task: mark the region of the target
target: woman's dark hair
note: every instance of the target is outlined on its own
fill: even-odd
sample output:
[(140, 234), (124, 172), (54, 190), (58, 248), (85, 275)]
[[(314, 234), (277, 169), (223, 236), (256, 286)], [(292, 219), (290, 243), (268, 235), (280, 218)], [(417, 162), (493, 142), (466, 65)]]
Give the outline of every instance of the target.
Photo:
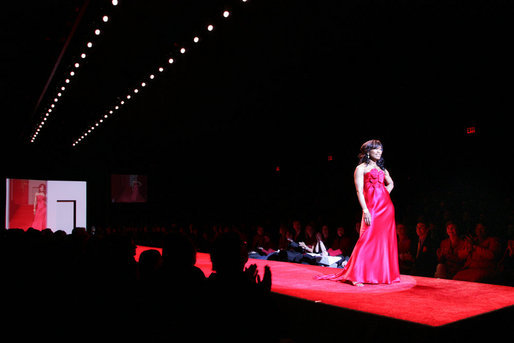
[[(384, 149), (382, 144), (379, 140), (373, 139), (368, 141), (367, 141), (361, 146), (359, 155), (358, 156), (359, 160), (359, 164), (364, 163), (369, 164), (369, 159), (370, 161), (369, 154), (370, 150), (378, 148)], [(382, 157), (375, 163), (383, 170), (385, 170), (384, 161), (383, 157)]]

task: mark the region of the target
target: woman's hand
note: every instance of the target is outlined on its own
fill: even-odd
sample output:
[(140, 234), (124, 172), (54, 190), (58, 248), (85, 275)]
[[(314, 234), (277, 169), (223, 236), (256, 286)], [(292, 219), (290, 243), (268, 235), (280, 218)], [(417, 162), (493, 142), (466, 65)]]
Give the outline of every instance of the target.
[(363, 213), (363, 219), (366, 225), (371, 225), (371, 216), (368, 210), (364, 210)]

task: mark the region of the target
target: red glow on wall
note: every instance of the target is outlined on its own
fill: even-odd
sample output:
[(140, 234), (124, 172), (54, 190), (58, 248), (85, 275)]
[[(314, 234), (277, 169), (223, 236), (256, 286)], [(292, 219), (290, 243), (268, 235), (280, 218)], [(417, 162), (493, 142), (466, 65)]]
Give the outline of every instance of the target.
[(333, 161), (333, 155), (328, 155), (328, 161)]
[(471, 135), (476, 133), (476, 127), (474, 126), (470, 126), (472, 127), (467, 127), (466, 130), (466, 134)]

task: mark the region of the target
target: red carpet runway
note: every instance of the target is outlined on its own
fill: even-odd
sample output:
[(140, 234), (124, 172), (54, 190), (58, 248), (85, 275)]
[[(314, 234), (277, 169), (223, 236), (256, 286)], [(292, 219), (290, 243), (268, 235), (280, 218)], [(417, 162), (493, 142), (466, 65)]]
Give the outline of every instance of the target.
[[(436, 328), (453, 325), (457, 327), (470, 318), (483, 319), (485, 314), (495, 313), (496, 317), (491, 317), (497, 326), (508, 317), (512, 318), (514, 301), (514, 287), (402, 275), (400, 283), (389, 285), (368, 285), (357, 287), (340, 282), (314, 279), (315, 275), (334, 273), (334, 269), (330, 268), (292, 263), (251, 259), (247, 264), (256, 264), (262, 276), (265, 265), (269, 265), (272, 273), (272, 293), (288, 296), (286, 301), (300, 312), (305, 311), (317, 316), (331, 315), (325, 321), (322, 317), (312, 318), (314, 323), (324, 322), (325, 327), (331, 321), (337, 326), (344, 323), (334, 320), (334, 314), (346, 312), (340, 320), (347, 324), (353, 320), (368, 320), (372, 318), (391, 319), (398, 323), (411, 323), (417, 326)], [(203, 270), (207, 277), (211, 272), (211, 262), (208, 254), (198, 253), (197, 258), (197, 266)], [(469, 321), (470, 325), (485, 325), (487, 321)], [(498, 318), (498, 313), (503, 314)]]

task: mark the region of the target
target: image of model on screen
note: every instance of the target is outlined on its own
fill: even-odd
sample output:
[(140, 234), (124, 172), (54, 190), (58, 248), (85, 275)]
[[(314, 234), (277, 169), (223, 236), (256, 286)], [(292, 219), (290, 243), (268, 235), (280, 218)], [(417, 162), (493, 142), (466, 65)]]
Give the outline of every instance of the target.
[(33, 229), (42, 230), (46, 228), (47, 218), (47, 205), (46, 184), (39, 184), (38, 190), (35, 194), (34, 205), (34, 219), (32, 225)]

